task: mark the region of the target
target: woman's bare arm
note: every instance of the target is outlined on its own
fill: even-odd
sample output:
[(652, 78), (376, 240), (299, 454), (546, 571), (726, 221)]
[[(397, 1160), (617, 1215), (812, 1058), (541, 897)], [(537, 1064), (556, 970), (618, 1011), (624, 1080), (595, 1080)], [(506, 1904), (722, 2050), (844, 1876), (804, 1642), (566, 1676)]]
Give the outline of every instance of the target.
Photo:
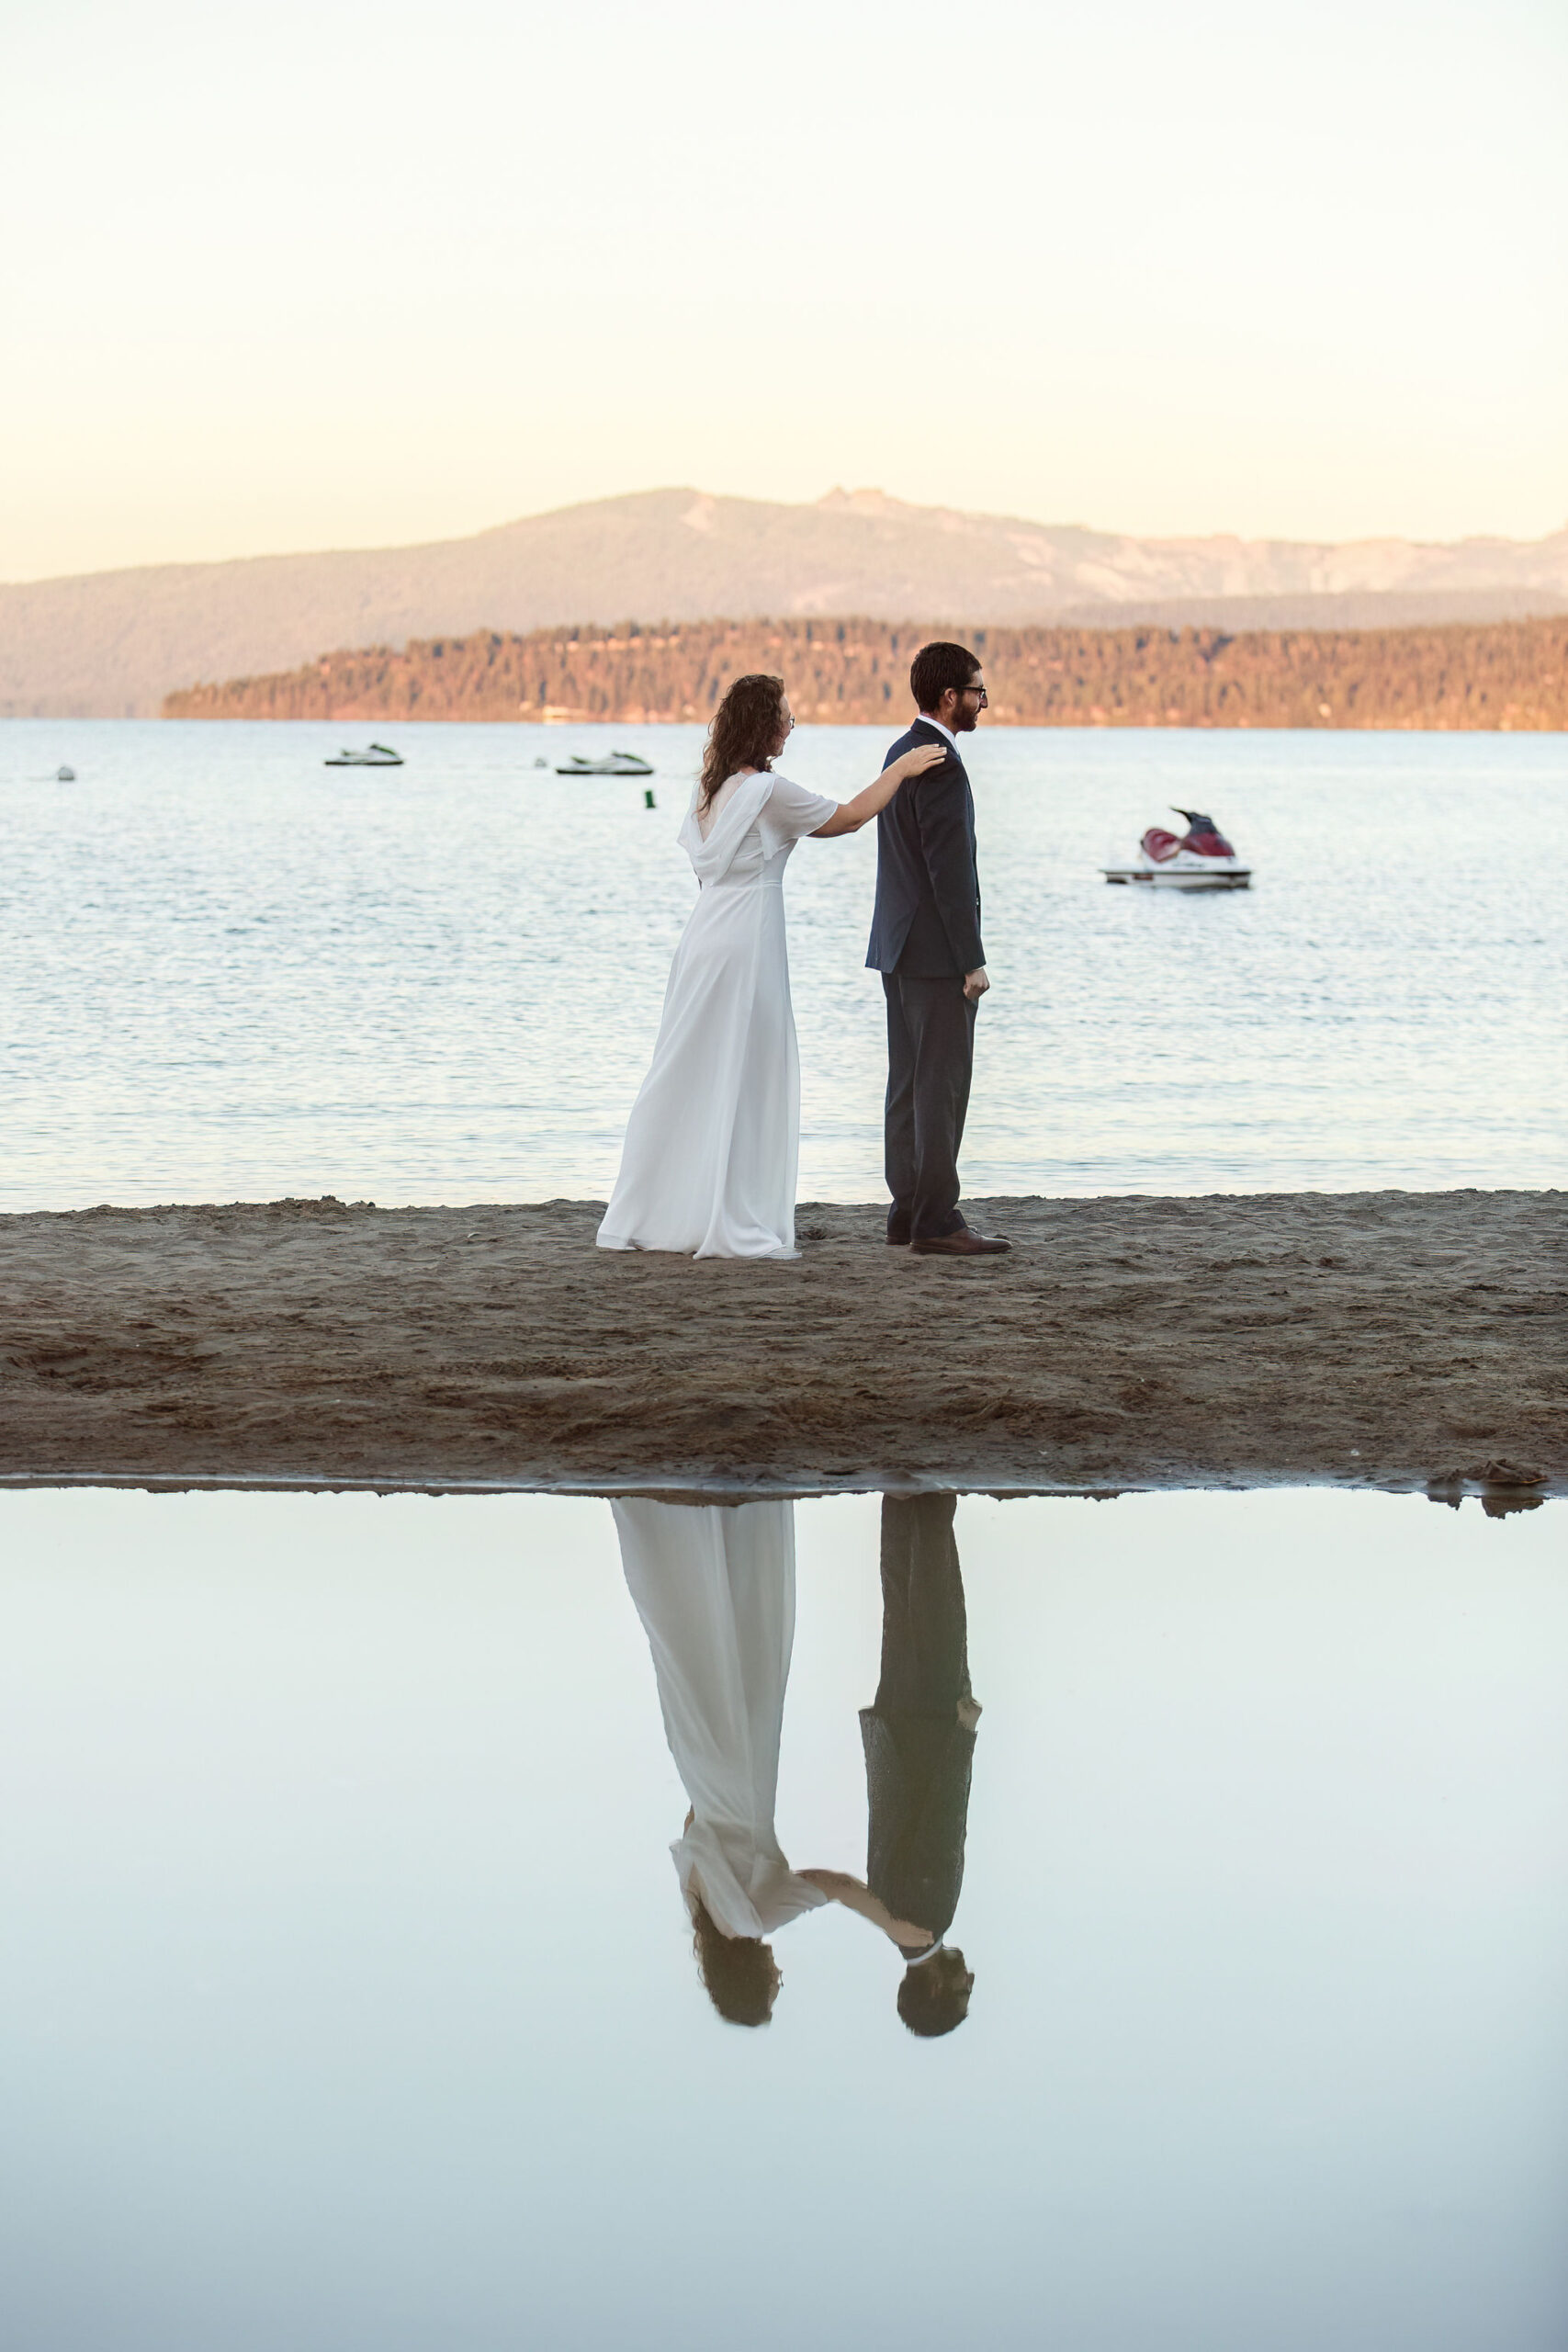
[(895, 1918), (885, 1905), (861, 1881), (847, 1873), (825, 1869), (815, 1868), (800, 1871), (797, 1875), (818, 1887), (828, 1897), (862, 1915), (897, 1944), (904, 1947), (930, 1945), (933, 1940), (931, 1931), (911, 1922)]
[(922, 774), (946, 758), (946, 748), (941, 744), (921, 743), (888, 765), (874, 781), (852, 799), (840, 805), (832, 816), (814, 831), (813, 838), (832, 838), (858, 831), (885, 808), (906, 779)]

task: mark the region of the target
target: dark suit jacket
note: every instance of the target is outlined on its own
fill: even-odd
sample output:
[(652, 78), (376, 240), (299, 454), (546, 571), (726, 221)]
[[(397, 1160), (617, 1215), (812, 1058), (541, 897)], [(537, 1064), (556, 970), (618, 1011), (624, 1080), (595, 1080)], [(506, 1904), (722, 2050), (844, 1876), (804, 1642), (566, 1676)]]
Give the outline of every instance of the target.
[(867, 1884), (895, 1916), (927, 1928), (940, 1940), (953, 1921), (963, 1881), (967, 1815), (976, 1733), (953, 1720), (866, 1708), (859, 1714), (867, 1771), (869, 1820)]
[[(952, 750), (942, 764), (902, 785), (878, 818), (878, 861), (875, 908), (866, 962), (870, 968), (918, 978), (961, 976), (984, 965), (973, 797), (963, 761)], [(919, 743), (946, 743), (940, 730), (921, 718), (888, 750), (884, 766)]]

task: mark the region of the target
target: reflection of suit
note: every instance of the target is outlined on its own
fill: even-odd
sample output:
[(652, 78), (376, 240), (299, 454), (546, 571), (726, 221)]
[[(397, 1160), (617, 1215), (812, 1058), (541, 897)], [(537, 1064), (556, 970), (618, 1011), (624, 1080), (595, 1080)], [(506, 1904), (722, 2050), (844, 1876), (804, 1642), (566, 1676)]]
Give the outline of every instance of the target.
[(860, 1715), (869, 1791), (867, 1884), (894, 1915), (927, 1928), (940, 1940), (953, 1921), (962, 1883), (975, 1733), (959, 1720), (959, 1702), (970, 1699), (964, 1600), (953, 1529), (955, 1496), (883, 1498), (881, 1556), (884, 1614), (881, 1673), (875, 1702)]

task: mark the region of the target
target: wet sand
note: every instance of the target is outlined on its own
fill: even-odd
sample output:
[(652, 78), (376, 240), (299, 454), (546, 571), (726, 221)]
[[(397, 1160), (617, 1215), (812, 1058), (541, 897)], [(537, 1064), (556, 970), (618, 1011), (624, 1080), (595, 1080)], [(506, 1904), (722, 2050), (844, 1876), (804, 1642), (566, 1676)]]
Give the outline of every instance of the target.
[(795, 1262), (702, 1261), (595, 1250), (595, 1204), (389, 1210), (323, 1201), (0, 1217), (0, 1474), (8, 1478), (665, 1489), (717, 1486), (801, 1491), (912, 1484), (1031, 1490), (1330, 1480), (1385, 1487), (1491, 1485), (1498, 1497), (1568, 1490), (1568, 1242), (1562, 1193), (1462, 1193), (971, 1202), (970, 1221), (1014, 1240), (1009, 1258), (958, 1264), (887, 1250), (874, 1207), (807, 1204), (799, 1216), (803, 1256)]

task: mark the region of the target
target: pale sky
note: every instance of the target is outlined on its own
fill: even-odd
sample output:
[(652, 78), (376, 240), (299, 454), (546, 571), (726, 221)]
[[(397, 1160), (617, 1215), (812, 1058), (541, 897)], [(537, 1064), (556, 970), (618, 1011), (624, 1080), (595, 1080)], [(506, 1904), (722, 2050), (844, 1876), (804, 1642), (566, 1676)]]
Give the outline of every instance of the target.
[(672, 483), (786, 501), (870, 484), (906, 499), (1153, 534), (1539, 536), (1568, 522), (1568, 8), (1563, 0), (978, 0), (965, 7), (804, 0), (779, 11), (700, 0), (185, 5), (170, 0), (0, 0), (0, 579), (287, 548), (440, 538), (579, 500)]

